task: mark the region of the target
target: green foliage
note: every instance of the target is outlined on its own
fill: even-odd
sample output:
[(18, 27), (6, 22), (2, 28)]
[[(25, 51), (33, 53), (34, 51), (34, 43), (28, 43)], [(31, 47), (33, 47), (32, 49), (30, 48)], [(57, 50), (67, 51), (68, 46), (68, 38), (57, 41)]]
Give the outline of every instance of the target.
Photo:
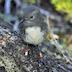
[(35, 4), (36, 2), (36, 0), (22, 0), (25, 2), (29, 4)]
[(37, 0), (29, 0), (29, 3), (30, 1), (33, 5), (36, 1)]
[(51, 3), (54, 4), (55, 7), (57, 11), (58, 11), (62, 12), (67, 13), (68, 16), (66, 16), (72, 18), (72, 0), (51, 0)]

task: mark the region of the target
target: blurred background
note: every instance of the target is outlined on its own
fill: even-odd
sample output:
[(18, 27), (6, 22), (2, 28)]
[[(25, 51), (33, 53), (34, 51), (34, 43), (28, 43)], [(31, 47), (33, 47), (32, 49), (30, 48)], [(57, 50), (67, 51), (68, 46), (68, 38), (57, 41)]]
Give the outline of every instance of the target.
[(0, 17), (4, 19), (4, 20), (8, 22), (12, 22), (12, 20), (13, 20), (17, 17), (15, 17), (17, 13), (22, 13), (22, 11), (21, 10), (28, 5), (33, 5), (39, 8), (44, 15), (48, 15), (50, 18), (50, 25), (52, 29), (53, 32), (59, 36), (59, 40), (60, 44), (64, 47), (62, 48), (67, 48), (70, 53), (72, 53), (72, 0), (0, 0)]

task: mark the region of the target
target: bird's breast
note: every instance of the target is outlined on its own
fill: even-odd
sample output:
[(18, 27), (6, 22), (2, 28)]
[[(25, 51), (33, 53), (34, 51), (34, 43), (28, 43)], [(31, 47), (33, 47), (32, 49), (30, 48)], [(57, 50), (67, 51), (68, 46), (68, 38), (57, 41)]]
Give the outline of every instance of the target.
[(35, 44), (36, 45), (41, 43), (44, 39), (44, 32), (42, 32), (40, 27), (28, 27), (27, 29), (26, 27), (25, 34), (25, 39), (24, 40), (29, 43), (31, 44)]

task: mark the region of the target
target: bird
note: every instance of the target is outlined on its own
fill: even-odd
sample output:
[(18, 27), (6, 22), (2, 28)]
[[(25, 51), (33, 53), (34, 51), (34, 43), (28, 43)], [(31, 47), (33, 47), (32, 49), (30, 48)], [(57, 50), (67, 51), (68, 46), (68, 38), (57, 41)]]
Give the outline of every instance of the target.
[(20, 32), (20, 35), (24, 42), (28, 43), (29, 44), (37, 45), (41, 44), (44, 40), (44, 38), (46, 34), (48, 31), (48, 27), (46, 23), (44, 22), (44, 18), (40, 11), (37, 7), (33, 6), (28, 6), (24, 8), (23, 9), (23, 14), (20, 15), (19, 13), (18, 16), (20, 20), (19, 28)]

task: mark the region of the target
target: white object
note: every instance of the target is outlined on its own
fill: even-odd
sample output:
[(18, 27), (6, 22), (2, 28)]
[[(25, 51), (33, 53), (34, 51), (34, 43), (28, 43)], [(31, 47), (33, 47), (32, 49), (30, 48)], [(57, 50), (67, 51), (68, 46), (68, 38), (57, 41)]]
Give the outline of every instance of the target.
[(26, 51), (25, 54), (26, 57), (28, 55), (28, 51)]
[(41, 28), (39, 27), (29, 27), (24, 31), (26, 32), (25, 41), (31, 44), (35, 44), (36, 45), (41, 43), (41, 41), (42, 43), (44, 39), (43, 35), (44, 37), (44, 32), (41, 32)]

